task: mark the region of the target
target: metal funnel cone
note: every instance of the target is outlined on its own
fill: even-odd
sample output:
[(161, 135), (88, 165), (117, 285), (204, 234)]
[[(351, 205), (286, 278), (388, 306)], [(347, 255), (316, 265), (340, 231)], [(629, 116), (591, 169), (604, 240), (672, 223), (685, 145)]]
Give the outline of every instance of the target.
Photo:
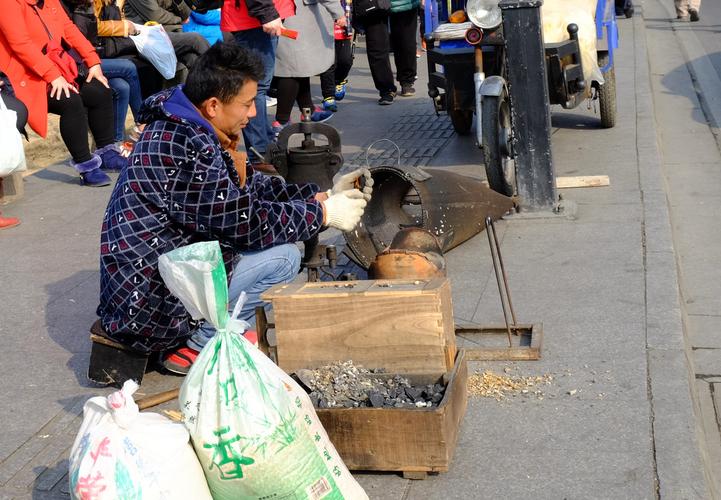
[(513, 207), (513, 200), (486, 187), (480, 180), (439, 169), (423, 169), (416, 167), (380, 166), (370, 168), (374, 181), (372, 197), (359, 224), (354, 231), (345, 233), (349, 257), (366, 270), (378, 255), (389, 246), (398, 232), (407, 227), (419, 227), (429, 231), (438, 238), (442, 251), (445, 252), (461, 244), (485, 228), (485, 218), (489, 216), (496, 221)]

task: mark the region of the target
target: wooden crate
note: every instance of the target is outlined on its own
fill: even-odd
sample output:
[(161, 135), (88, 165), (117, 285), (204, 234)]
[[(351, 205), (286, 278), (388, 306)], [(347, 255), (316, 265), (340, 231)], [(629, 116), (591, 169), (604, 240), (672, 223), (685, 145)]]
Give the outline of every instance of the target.
[(302, 368), (315, 368), (338, 361), (353, 360), (355, 364), (369, 368), (384, 368), (388, 374), (401, 374), (415, 384), (445, 383), (447, 392), (437, 408), (346, 408), (318, 409), (317, 413), (330, 438), (350, 470), (401, 471), (406, 477), (421, 478), (427, 473), (447, 471), (455, 448), (459, 427), (466, 410), (468, 377), (465, 353), (456, 349), (450, 287), (446, 277), (422, 280), (382, 280), (293, 284), (274, 287), (262, 296), (273, 304), (275, 335), (274, 348), (277, 362), (288, 374)]
[(262, 296), (264, 300), (272, 302), (276, 333), (277, 357), (282, 368), (289, 372), (302, 368), (315, 368), (340, 360), (351, 360), (368, 368), (384, 368), (394, 373), (415, 374), (442, 374), (453, 370), (456, 348), (450, 286), (446, 277), (422, 280), (381, 280), (290, 284), (273, 287)]
[(468, 372), (463, 350), (459, 349), (453, 369), (449, 374), (436, 378), (432, 376), (408, 376), (412, 383), (426, 384), (439, 382), (442, 378), (447, 383), (445, 395), (437, 408), (356, 408), (318, 409), (317, 413), (332, 442), (350, 470), (390, 471), (403, 472), (406, 477), (421, 479), (428, 472), (443, 472), (448, 471), (456, 445), (459, 430), (467, 405), (467, 386)]

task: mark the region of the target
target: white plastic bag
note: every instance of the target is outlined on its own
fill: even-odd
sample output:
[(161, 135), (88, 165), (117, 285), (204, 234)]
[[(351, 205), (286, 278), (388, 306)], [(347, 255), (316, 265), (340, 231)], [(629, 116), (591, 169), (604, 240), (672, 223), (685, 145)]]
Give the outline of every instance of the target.
[(135, 44), (139, 54), (151, 63), (165, 79), (171, 79), (176, 75), (177, 59), (175, 51), (169, 38), (162, 25), (135, 25), (140, 34), (129, 37)]
[(575, 23), (579, 28), (578, 36), (580, 53), (583, 67), (584, 78), (588, 84), (586, 88), (589, 92), (591, 87), (590, 82), (595, 81), (600, 84), (604, 83), (603, 75), (598, 65), (597, 54), (597, 36), (595, 20), (596, 1), (586, 0), (546, 0), (542, 7), (543, 36), (545, 43), (557, 43), (570, 39), (567, 29), (568, 24)]
[(201, 467), (189, 442), (189, 435), (183, 424), (174, 422), (156, 413), (140, 413), (132, 395), (139, 386), (133, 380), (125, 381), (121, 391), (114, 392), (107, 397), (93, 397), (85, 403), (83, 422), (71, 450), (69, 473), (71, 497), (77, 499), (109, 500), (122, 498), (129, 499), (172, 499), (205, 500), (211, 498)]
[(25, 155), (21, 136), (16, 125), (17, 115), (15, 111), (7, 108), (0, 93), (0, 178), (8, 176), (14, 173), (26, 170)]
[[(186, 377), (180, 391), (180, 407), (213, 496), (216, 500), (249, 498), (318, 499), (368, 499), (367, 495), (346, 468), (319, 421), (309, 397), (293, 380), (241, 335), (248, 323), (229, 318), (227, 310), (227, 279), (219, 245), (215, 242), (204, 242), (187, 246), (162, 255), (159, 260), (159, 270), (169, 290), (180, 299), (194, 317), (202, 316), (216, 327), (218, 332), (201, 351)], [(242, 306), (243, 296), (234, 309), (234, 319)]]

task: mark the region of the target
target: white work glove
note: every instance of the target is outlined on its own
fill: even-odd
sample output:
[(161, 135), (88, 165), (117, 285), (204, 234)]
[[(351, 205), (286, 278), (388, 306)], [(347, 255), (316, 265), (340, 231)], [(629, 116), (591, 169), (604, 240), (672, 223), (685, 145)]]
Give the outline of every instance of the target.
[(327, 226), (336, 228), (342, 231), (347, 232), (352, 231), (358, 223), (362, 216), (367, 203), (362, 192), (356, 189), (351, 189), (332, 195), (324, 202), (326, 222)]
[(368, 168), (360, 168), (345, 174), (336, 174), (333, 179), (334, 185), (327, 193), (329, 197), (342, 192), (356, 188), (355, 181), (362, 177), (363, 177), (363, 183), (362, 192), (366, 201), (370, 201), (372, 193), (374, 181)]

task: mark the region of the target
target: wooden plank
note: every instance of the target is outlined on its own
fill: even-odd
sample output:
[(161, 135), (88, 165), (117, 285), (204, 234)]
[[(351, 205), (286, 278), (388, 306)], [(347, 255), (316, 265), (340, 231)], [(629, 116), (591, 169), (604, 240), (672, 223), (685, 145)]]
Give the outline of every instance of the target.
[(170, 390), (140, 398), (135, 401), (139, 410), (144, 410), (178, 398), (180, 388), (176, 388)]
[[(514, 330), (518, 332), (518, 335), (512, 335), (512, 341), (515, 345), (500, 347), (491, 345), (495, 339), (501, 339), (505, 342), (507, 335), (506, 326), (462, 327), (456, 327), (456, 334), (465, 339), (471, 340), (471, 344), (462, 343), (463, 348), (466, 352), (466, 359), (476, 361), (529, 361), (541, 359), (542, 340), (543, 332), (541, 323), (530, 325), (517, 325)], [(524, 340), (527, 344), (522, 345), (520, 340)]]
[(610, 185), (610, 180), (608, 175), (596, 175), (594, 176), (565, 176), (556, 177), (556, 185), (557, 189), (572, 188), (605, 187)]
[[(301, 293), (285, 296), (271, 296), (275, 319), (278, 365), (289, 373), (301, 368), (315, 368), (340, 360), (352, 359), (355, 363), (370, 368), (382, 368), (394, 373), (445, 373), (452, 369), (455, 356), (455, 333), (453, 324), (450, 285), (447, 279), (439, 280), (435, 289), (418, 291), (426, 287), (426, 282), (415, 285), (416, 289), (374, 292), (368, 291), (370, 286), (359, 286), (356, 292), (348, 291), (321, 296)], [(323, 289), (315, 284), (308, 289)]]
[(410, 295), (417, 295), (426, 293), (434, 293), (443, 286), (448, 278), (438, 278), (406, 280), (368, 280), (297, 283), (274, 286), (260, 297), (266, 301), (273, 301), (279, 299), (295, 297), (301, 295), (305, 297), (312, 297), (345, 296), (363, 294), (370, 294), (382, 296), (393, 295), (400, 293), (406, 293)]
[(333, 444), (349, 469), (356, 470), (397, 471), (407, 473), (430, 472), (443, 472), (448, 470), (456, 445), (459, 427), (466, 410), (467, 400), (467, 366), (463, 351), (459, 351), (444, 397), (438, 407), (422, 409), (366, 408), (318, 409), (317, 413)]

